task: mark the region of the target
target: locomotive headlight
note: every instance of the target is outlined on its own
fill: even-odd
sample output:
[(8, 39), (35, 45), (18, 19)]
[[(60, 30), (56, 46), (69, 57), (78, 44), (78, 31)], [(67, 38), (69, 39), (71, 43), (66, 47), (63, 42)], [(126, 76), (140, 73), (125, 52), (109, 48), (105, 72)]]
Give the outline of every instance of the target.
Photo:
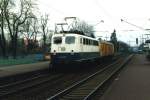
[(55, 49), (53, 54), (56, 55), (56, 51)]
[(71, 50), (71, 55), (74, 55), (74, 50)]

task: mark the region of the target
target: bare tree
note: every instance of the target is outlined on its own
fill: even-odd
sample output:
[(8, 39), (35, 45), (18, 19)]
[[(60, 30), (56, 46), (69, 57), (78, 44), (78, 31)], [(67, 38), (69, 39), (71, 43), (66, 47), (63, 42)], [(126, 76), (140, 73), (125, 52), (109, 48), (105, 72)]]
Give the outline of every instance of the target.
[(17, 50), (17, 44), (18, 34), (20, 30), (21, 25), (25, 23), (27, 19), (32, 17), (33, 16), (32, 11), (33, 5), (31, 1), (32, 0), (19, 0), (20, 2), (19, 1), (20, 6), (18, 7), (20, 7), (20, 11), (16, 12), (18, 13), (14, 12), (11, 12), (10, 7), (9, 9), (9, 5), (13, 5), (11, 4), (11, 0), (4, 0), (5, 2), (4, 12), (5, 14), (5, 18), (7, 22), (8, 27), (10, 36), (11, 37), (11, 41), (12, 51), (13, 51), (12, 53), (14, 58), (16, 58)]
[(32, 24), (31, 26), (32, 22), (32, 19), (30, 18), (28, 18), (25, 23), (24, 23), (22, 27), (23, 27), (23, 34), (26, 40), (26, 44), (27, 42), (26, 47), (27, 52), (28, 54), (31, 48), (30, 47), (32, 46), (30, 46), (32, 38), (33, 38), (33, 33), (31, 27), (32, 29)]
[(37, 39), (37, 35), (39, 32), (39, 26), (37, 18), (28, 18), (26, 22), (24, 23), (22, 27), (23, 27), (24, 36), (27, 42), (26, 46), (27, 52), (28, 54), (29, 52), (30, 51), (35, 48), (37, 47), (37, 41), (36, 37)]
[(41, 16), (41, 27), (42, 31), (43, 43), (43, 52), (46, 52), (46, 42), (48, 31), (48, 26), (47, 28), (48, 22), (48, 15), (46, 14), (45, 16)]
[(6, 49), (7, 51), (6, 44), (6, 40), (4, 31), (5, 25), (5, 19), (4, 12), (4, 8), (5, 4), (4, 6), (4, 0), (3, 0), (1, 1), (0, 2), (0, 47), (2, 51), (3, 56), (5, 59), (6, 55)]
[(37, 18), (35, 18), (34, 17), (32, 26), (34, 35), (33, 39), (36, 43), (37, 37), (38, 32), (39, 34), (39, 27), (40, 29), (39, 24), (39, 23)]

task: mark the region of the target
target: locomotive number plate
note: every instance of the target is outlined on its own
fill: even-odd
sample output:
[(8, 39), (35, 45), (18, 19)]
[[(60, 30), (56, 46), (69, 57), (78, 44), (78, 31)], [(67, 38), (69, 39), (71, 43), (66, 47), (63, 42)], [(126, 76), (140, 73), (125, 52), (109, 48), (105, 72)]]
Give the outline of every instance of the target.
[(61, 51), (65, 51), (65, 47), (61, 47)]

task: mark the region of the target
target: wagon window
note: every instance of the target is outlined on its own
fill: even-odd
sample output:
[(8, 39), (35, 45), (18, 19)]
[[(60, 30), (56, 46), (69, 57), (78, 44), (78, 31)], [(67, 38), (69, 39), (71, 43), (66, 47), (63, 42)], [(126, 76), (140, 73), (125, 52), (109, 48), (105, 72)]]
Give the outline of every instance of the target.
[(74, 44), (75, 42), (75, 37), (73, 36), (67, 36), (65, 40), (65, 43), (68, 44)]
[(54, 37), (53, 40), (54, 44), (61, 44), (62, 42), (62, 37)]

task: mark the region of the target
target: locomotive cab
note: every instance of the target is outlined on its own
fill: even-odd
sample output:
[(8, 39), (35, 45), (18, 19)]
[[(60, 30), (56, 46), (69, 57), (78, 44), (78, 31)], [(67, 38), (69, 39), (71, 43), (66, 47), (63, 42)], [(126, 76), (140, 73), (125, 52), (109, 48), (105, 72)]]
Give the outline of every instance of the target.
[(80, 50), (80, 45), (78, 45), (79, 43), (78, 36), (77, 36), (73, 34), (55, 34), (52, 38), (51, 53), (52, 61), (51, 61), (53, 65), (57, 66), (56, 65), (56, 64), (59, 65), (67, 64), (72, 61), (77, 60), (79, 57), (78, 53)]
[(74, 51), (78, 51), (78, 49), (76, 49), (78, 45), (77, 46), (78, 42), (77, 37), (73, 35), (67, 35), (57, 34), (59, 35), (54, 35), (52, 38), (52, 42), (51, 49), (52, 47), (51, 52), (52, 54), (61, 53), (73, 53)]

